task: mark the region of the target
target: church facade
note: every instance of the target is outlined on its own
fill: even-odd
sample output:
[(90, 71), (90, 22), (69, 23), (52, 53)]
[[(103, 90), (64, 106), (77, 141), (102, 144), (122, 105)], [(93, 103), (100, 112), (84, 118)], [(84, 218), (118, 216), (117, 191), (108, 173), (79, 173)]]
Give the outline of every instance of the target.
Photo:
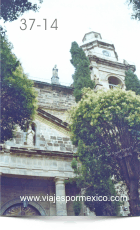
[[(39, 81), (34, 81), (34, 86), (38, 94), (38, 108), (35, 119), (27, 132), (23, 132), (17, 126), (16, 136), (11, 141), (7, 141), (4, 145), (1, 145), (0, 160), (0, 188), (1, 190), (0, 215), (20, 216), (25, 215), (44, 215), (51, 216), (55, 215), (66, 216), (74, 215), (73, 205), (73, 201), (68, 199), (68, 203), (64, 200), (57, 200), (54, 198), (60, 196), (67, 197), (74, 197), (78, 192), (75, 186), (69, 183), (66, 183), (67, 179), (75, 177), (71, 164), (73, 157), (73, 153), (76, 153), (76, 147), (71, 143), (68, 124), (69, 110), (75, 103), (75, 99), (73, 95), (73, 87), (59, 84), (58, 70), (56, 65), (52, 72), (51, 84)], [(91, 79), (95, 81), (96, 85), (95, 90), (102, 88), (106, 90), (119, 86), (123, 89), (125, 89), (125, 71), (129, 69), (135, 72), (135, 66), (128, 63), (124, 60), (120, 61), (116, 52), (114, 45), (103, 40), (100, 33), (92, 32), (85, 34), (81, 47), (90, 60)], [(83, 205), (80, 215), (89, 215), (88, 209)], [(128, 207), (126, 210), (122, 209), (122, 214), (126, 216), (129, 212)], [(26, 196), (30, 197), (30, 200), (24, 199)], [(129, 205), (124, 203), (124, 207)], [(90, 215), (94, 215), (94, 213), (90, 213)]]

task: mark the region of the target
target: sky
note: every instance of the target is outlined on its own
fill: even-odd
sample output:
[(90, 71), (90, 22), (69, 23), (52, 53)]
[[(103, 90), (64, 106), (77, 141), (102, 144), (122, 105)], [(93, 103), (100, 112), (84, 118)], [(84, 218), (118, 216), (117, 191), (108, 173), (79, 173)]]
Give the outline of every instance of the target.
[[(60, 83), (64, 85), (70, 85), (72, 82), (72, 74), (74, 73), (74, 69), (70, 62), (71, 57), (70, 50), (72, 41), (76, 41), (80, 45), (85, 34), (90, 31), (100, 32), (103, 39), (110, 41), (114, 44), (117, 53), (120, 59), (124, 59), (136, 65), (136, 74), (140, 80), (140, 64), (139, 66), (140, 54), (139, 44), (140, 38), (140, 22), (131, 19), (131, 15), (132, 9), (127, 4), (126, 0), (119, 0), (115, 1), (109, 0), (85, 0), (87, 1), (79, 0), (44, 0), (38, 13), (31, 11), (25, 13), (19, 18), (16, 21), (4, 23), (7, 33), (8, 39), (13, 45), (13, 52), (20, 61), (25, 72), (29, 78), (34, 80), (48, 82), (50, 83), (52, 75), (52, 68), (57, 64)], [(55, 19), (57, 19), (57, 30), (54, 28), (50, 28)], [(27, 27), (24, 31), (19, 28), (24, 28), (24, 20), (20, 21), (25, 18)], [(35, 19), (34, 24), (31, 29), (32, 22), (34, 21), (30, 19)], [(47, 28), (45, 31), (45, 22), (47, 22)], [(39, 2), (36, 0), (32, 0), (33, 3)], [(41, 25), (40, 27), (36, 25)]]

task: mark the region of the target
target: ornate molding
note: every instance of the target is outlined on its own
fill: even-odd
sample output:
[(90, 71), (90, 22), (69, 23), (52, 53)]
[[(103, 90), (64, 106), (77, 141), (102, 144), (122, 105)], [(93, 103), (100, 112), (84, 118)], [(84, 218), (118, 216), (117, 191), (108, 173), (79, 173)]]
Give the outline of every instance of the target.
[[(1, 207), (0, 212), (0, 216), (3, 215), (6, 210), (14, 205), (18, 204), (22, 204), (21, 200), (19, 199), (14, 199), (9, 201)], [(33, 202), (29, 202), (29, 205), (34, 207), (39, 212), (41, 216), (47, 216), (47, 214), (40, 204), (36, 203), (38, 202), (31, 201)], [(15, 211), (16, 213), (16, 210)]]
[(98, 57), (95, 55), (88, 55), (88, 57), (90, 61), (91, 63), (91, 61), (95, 61), (96, 63), (104, 65), (109, 66), (116, 68), (125, 70), (129, 70), (130, 69), (134, 72), (136, 69), (135, 65), (126, 64), (128, 65), (121, 63), (115, 62), (105, 59)]
[[(114, 74), (110, 73), (106, 75), (108, 76), (105, 77), (106, 82), (107, 81), (109, 77), (115, 77), (119, 79), (123, 84), (124, 82), (124, 81), (122, 77), (122, 76), (121, 76), (117, 74), (116, 74), (112, 73)], [(125, 76), (123, 76), (123, 77), (124, 77)]]
[(74, 156), (72, 152), (71, 153), (69, 152), (56, 151), (44, 150), (40, 150), (36, 148), (25, 148), (11, 147), (11, 148), (7, 150), (8, 149), (3, 148), (1, 152), (3, 153), (8, 152), (8, 153), (12, 153), (12, 155), (15, 154), (15, 155), (18, 154), (23, 155), (21, 154), (28, 156), (26, 155), (32, 156), (30, 155), (39, 156), (48, 156), (67, 157), (65, 158), (69, 157), (71, 158), (75, 157), (75, 158), (78, 156)]

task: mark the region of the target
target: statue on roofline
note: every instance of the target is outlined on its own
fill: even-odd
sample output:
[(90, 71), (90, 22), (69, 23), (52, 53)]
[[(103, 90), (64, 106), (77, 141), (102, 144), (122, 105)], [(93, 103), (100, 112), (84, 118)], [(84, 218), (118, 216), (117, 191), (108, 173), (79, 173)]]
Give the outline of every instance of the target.
[(58, 77), (58, 72), (57, 65), (55, 65), (52, 71), (52, 76)]

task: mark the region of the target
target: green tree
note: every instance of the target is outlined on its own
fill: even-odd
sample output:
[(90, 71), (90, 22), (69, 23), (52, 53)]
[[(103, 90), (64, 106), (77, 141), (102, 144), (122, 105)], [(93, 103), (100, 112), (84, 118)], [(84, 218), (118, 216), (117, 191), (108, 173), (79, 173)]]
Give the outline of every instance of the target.
[(1, 39), (1, 95), (1, 140), (0, 140), (2, 143), (7, 140), (13, 137), (14, 135), (14, 131), (16, 127), (16, 125), (20, 125), (21, 129), (26, 130), (33, 119), (34, 117), (37, 106), (36, 103), (36, 93), (33, 87), (33, 85), (32, 81), (28, 79), (26, 75), (25, 75), (21, 66), (20, 63), (16, 57), (12, 52), (12, 45), (8, 41), (4, 34), (2, 34)]
[(138, 75), (135, 75), (131, 70), (127, 70), (129, 71), (125, 72), (125, 80), (126, 90), (130, 90), (134, 91), (137, 95), (140, 95), (140, 81), (137, 76)]
[[(82, 206), (82, 202), (81, 204), (80, 200), (76, 200), (78, 201), (74, 201), (73, 204), (73, 208), (75, 215), (75, 216), (79, 216)], [(77, 194), (77, 196), (78, 196), (78, 195)]]
[[(117, 194), (114, 187), (114, 182), (111, 181), (112, 171), (115, 173), (114, 161), (112, 161), (112, 167), (110, 167), (111, 162), (110, 158), (106, 159), (105, 153), (105, 149), (102, 150), (102, 154), (99, 155), (101, 156), (96, 156), (96, 154), (94, 154), (94, 147), (92, 146), (96, 143), (94, 143), (90, 145), (85, 145), (84, 141), (79, 139), (78, 144), (78, 154), (79, 158), (77, 162), (75, 158), (72, 162), (72, 169), (73, 167), (75, 174), (76, 172), (76, 176), (74, 179), (77, 183), (77, 187), (84, 189), (84, 195), (89, 197), (96, 196), (96, 198), (102, 196), (102, 197), (106, 196), (108, 197), (108, 201), (104, 202), (99, 201), (86, 201), (85, 203), (86, 205), (90, 210), (95, 212), (97, 216), (115, 216), (119, 215), (119, 210), (120, 202), (115, 202), (109, 201), (109, 197), (112, 196), (116, 196)], [(81, 167), (77, 167), (79, 162), (81, 162)], [(88, 141), (87, 138), (85, 135), (86, 141)], [(98, 142), (100, 145), (99, 141)]]
[(83, 89), (83, 97), (71, 111), (71, 137), (74, 145), (78, 145), (78, 153), (79, 159), (82, 164), (81, 174), (81, 178), (87, 186), (87, 192), (89, 187), (91, 192), (99, 194), (101, 190), (98, 188), (102, 188), (111, 195), (111, 189), (114, 194), (112, 183), (111, 185), (110, 179), (114, 176), (114, 181), (124, 181), (127, 186), (129, 193), (129, 199), (131, 215), (139, 215), (139, 210), (138, 206), (139, 202), (138, 186), (140, 169), (140, 164), (138, 158), (138, 153), (140, 146), (140, 96), (136, 96), (135, 92), (117, 89), (109, 90), (106, 92), (99, 90), (96, 94), (93, 90), (87, 89)]
[(89, 87), (92, 89), (93, 89), (95, 85), (93, 81), (91, 79), (90, 75), (90, 71), (89, 67), (90, 63), (83, 50), (78, 45), (76, 42), (73, 42), (70, 50), (72, 58), (71, 60), (71, 64), (74, 66), (75, 70), (75, 72), (73, 76), (72, 75), (74, 82), (73, 84), (74, 88), (74, 94), (76, 102), (77, 102), (81, 99), (82, 95), (82, 93), (81, 89), (85, 87)]
[[(1, 15), (0, 19), (3, 18), (5, 22), (8, 21), (13, 21), (17, 19), (19, 17), (25, 12), (31, 10), (35, 11), (35, 12), (39, 10), (39, 6), (38, 8), (37, 4), (32, 4), (30, 1), (26, 0), (1, 0), (0, 6), (1, 8)], [(38, 1), (41, 3), (44, 1), (40, 0)]]
[(128, 2), (131, 6), (132, 4), (133, 11), (132, 18), (138, 20), (140, 20), (140, 0), (128, 0)]

